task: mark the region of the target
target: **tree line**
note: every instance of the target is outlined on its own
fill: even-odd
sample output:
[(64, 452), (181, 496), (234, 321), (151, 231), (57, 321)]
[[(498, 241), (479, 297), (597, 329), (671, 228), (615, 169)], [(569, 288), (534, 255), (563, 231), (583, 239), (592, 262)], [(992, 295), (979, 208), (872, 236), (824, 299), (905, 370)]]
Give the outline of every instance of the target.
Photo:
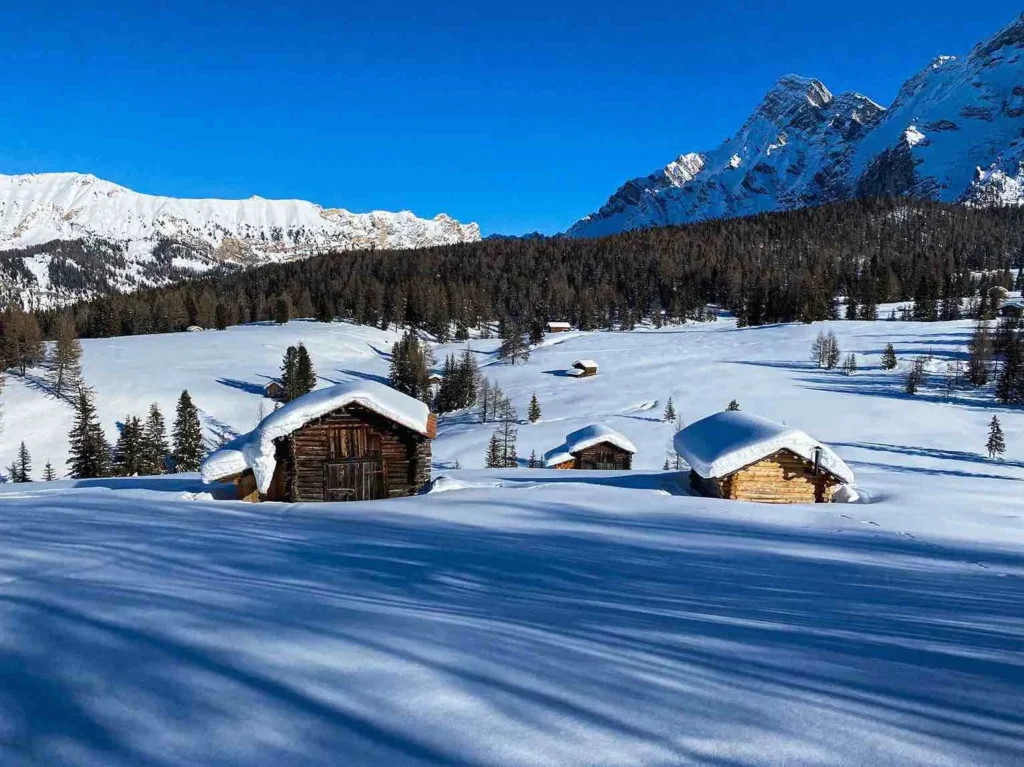
[[(301, 317), (329, 321), (338, 317), (377, 327), (404, 326), (425, 331), (441, 342), (468, 337), (468, 329), (492, 322), (518, 328), (502, 338), (536, 337), (548, 320), (567, 320), (582, 329), (609, 328), (630, 329), (643, 320), (654, 323), (713, 319), (710, 304), (733, 312), (741, 325), (839, 319), (839, 297), (844, 297), (849, 319), (874, 318), (881, 302), (914, 301), (914, 320), (951, 319), (958, 315), (963, 301), (982, 294), (991, 284), (1013, 285), (1010, 269), (1024, 266), (1024, 208), (981, 209), (900, 198), (859, 200), (738, 219), (708, 221), (684, 226), (639, 230), (598, 239), (549, 238), (496, 239), (410, 251), (346, 251), (188, 281), (174, 286), (100, 298), (37, 314), (44, 333), (52, 337), (61, 318), (69, 318), (81, 337), (179, 331), (193, 324), (206, 328)], [(515, 341), (507, 354), (522, 352)]]

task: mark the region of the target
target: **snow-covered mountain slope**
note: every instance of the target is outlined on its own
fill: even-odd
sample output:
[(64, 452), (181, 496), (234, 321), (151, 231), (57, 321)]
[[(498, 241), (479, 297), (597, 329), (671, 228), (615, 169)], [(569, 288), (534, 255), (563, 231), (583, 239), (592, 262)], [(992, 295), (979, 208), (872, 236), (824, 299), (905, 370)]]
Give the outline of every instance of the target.
[(942, 55), (905, 83), (888, 110), (857, 92), (835, 96), (819, 81), (789, 74), (775, 85), (739, 131), (713, 151), (686, 154), (654, 174), (626, 182), (599, 211), (579, 221), (568, 231), (571, 235), (593, 237), (638, 228), (690, 222), (710, 218), (746, 215), (864, 196), (910, 194), (945, 201), (969, 201), (979, 204), (1023, 204), (1024, 195), (1016, 181), (1024, 155), (1024, 15), (961, 58)]
[[(475, 223), (463, 224), (442, 213), (429, 221), (406, 211), (396, 213), (377, 211), (357, 215), (343, 209), (328, 209), (302, 200), (268, 200), (256, 197), (245, 200), (180, 199), (142, 194), (91, 175), (71, 173), (0, 175), (0, 251), (33, 250), (29, 253), (0, 253), (0, 287), (42, 303), (62, 300), (61, 285), (55, 285), (49, 263), (60, 256), (60, 242), (78, 242), (80, 248), (115, 251), (125, 263), (116, 265), (109, 276), (114, 290), (169, 280), (169, 267), (205, 271), (219, 264), (246, 265), (291, 259), (329, 250), (376, 248), (402, 249), (480, 240), (480, 229)], [(86, 291), (72, 289), (66, 292), (74, 298)], [(11, 264), (15, 259), (24, 264), (24, 269)]]

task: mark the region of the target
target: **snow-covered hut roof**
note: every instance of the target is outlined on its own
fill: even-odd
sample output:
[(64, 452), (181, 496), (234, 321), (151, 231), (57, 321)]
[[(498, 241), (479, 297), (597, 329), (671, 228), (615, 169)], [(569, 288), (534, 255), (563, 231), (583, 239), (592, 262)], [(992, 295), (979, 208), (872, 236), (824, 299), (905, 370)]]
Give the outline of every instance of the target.
[(699, 476), (706, 478), (722, 478), (759, 461), (782, 449), (786, 449), (811, 462), (815, 461), (815, 450), (821, 449), (819, 467), (846, 483), (854, 483), (854, 473), (835, 452), (802, 431), (743, 411), (725, 411), (711, 415), (684, 428), (675, 435), (674, 444), (675, 450)]
[(573, 367), (598, 369), (598, 364), (596, 361), (587, 359), (580, 359), (573, 362)]
[(424, 436), (433, 437), (429, 408), (422, 402), (382, 384), (371, 381), (355, 381), (316, 390), (289, 402), (266, 417), (253, 431), (235, 438), (206, 458), (199, 469), (204, 482), (211, 482), (237, 475), (252, 468), (260, 492), (265, 493), (269, 489), (276, 466), (274, 441), (291, 433), (313, 420), (348, 405), (358, 405)]
[(548, 330), (567, 330), (571, 329), (571, 325), (569, 322), (559, 321), (552, 321), (547, 323)]
[(593, 424), (568, 434), (564, 444), (547, 452), (544, 457), (546, 467), (554, 466), (572, 460), (576, 454), (592, 446), (607, 442), (633, 454), (637, 452), (635, 445), (624, 435), (602, 424)]

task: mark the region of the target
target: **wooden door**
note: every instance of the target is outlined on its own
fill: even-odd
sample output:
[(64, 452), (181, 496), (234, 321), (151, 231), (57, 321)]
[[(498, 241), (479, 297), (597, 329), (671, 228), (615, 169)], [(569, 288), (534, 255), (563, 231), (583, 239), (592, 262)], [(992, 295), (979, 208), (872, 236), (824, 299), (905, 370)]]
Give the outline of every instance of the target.
[(373, 500), (388, 497), (387, 468), (382, 456), (380, 435), (364, 425), (331, 428), (328, 432), (328, 458), (324, 465), (324, 500), (329, 502)]

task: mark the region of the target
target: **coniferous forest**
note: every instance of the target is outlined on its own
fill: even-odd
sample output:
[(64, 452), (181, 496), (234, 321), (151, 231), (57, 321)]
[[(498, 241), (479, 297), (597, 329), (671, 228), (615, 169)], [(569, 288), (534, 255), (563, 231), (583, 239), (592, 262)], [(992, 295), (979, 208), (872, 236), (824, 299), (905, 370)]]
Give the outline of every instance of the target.
[(179, 331), (193, 324), (208, 328), (308, 316), (326, 321), (339, 317), (382, 327), (395, 324), (426, 330), (442, 341), (493, 320), (532, 334), (547, 320), (568, 320), (583, 329), (605, 327), (629, 329), (637, 323), (709, 319), (708, 303), (732, 311), (744, 325), (836, 318), (837, 296), (848, 297), (854, 318), (874, 317), (878, 303), (914, 299), (914, 320), (951, 319), (961, 311), (961, 300), (975, 296), (990, 284), (1012, 282), (1010, 270), (1024, 263), (1024, 209), (982, 209), (901, 198), (855, 201), (739, 219), (711, 221), (680, 227), (640, 230), (594, 240), (565, 238), (498, 239), (412, 251), (351, 251), (324, 254), (303, 260), (201, 277), (174, 286), (100, 298), (38, 314), (43, 331), (52, 338), (62, 317), (72, 321), (83, 338)]

